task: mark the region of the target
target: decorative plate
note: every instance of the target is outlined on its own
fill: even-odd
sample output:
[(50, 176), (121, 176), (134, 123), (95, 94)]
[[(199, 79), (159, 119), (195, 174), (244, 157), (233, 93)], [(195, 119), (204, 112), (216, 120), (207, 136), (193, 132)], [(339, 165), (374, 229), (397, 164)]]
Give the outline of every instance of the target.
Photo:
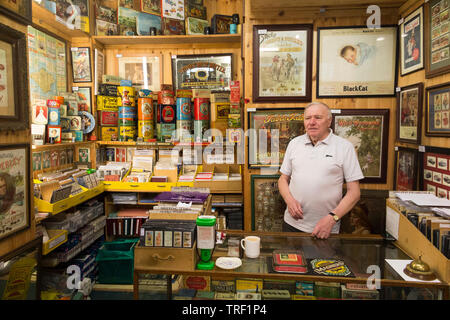
[(79, 111), (78, 113), (82, 120), (83, 125), (82, 126), (84, 135), (85, 134), (92, 132), (95, 126), (95, 120), (93, 116), (89, 112), (83, 111)]
[(242, 262), (240, 258), (234, 257), (219, 257), (216, 261), (216, 266), (217, 266), (222, 269), (229, 269), (229, 270), (237, 268), (241, 266), (242, 264)]

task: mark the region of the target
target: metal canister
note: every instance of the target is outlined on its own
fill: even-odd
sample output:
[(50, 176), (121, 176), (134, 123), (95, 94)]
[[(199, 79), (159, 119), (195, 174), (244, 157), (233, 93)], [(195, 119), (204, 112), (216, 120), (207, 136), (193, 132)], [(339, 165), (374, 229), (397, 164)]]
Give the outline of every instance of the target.
[(176, 101), (176, 120), (191, 120), (192, 118), (192, 110), (191, 99), (186, 97), (178, 97)]
[(135, 92), (133, 87), (121, 86), (118, 87), (119, 102), (119, 106), (135, 106)]
[(193, 123), (194, 131), (194, 142), (202, 142), (205, 131), (209, 129), (210, 113), (210, 98), (194, 98), (194, 119)]
[(138, 121), (138, 137), (144, 138), (142, 139), (147, 142), (154, 138), (154, 124), (152, 120), (151, 121), (147, 121), (145, 120), (143, 121)]
[(173, 105), (165, 105), (161, 104), (159, 105), (158, 105), (160, 121), (162, 123), (171, 123), (175, 124), (176, 123), (176, 119), (175, 106)]
[(136, 127), (134, 126), (120, 126), (120, 124), (118, 128), (119, 134), (119, 141), (124, 141), (133, 140), (135, 139), (136, 131)]
[(137, 113), (138, 117), (138, 121), (147, 121), (151, 120), (153, 123), (154, 117), (153, 106), (153, 102), (151, 97), (144, 97), (142, 98), (138, 98), (138, 111)]
[(136, 108), (132, 107), (119, 107), (118, 118), (118, 125), (121, 126), (136, 126)]

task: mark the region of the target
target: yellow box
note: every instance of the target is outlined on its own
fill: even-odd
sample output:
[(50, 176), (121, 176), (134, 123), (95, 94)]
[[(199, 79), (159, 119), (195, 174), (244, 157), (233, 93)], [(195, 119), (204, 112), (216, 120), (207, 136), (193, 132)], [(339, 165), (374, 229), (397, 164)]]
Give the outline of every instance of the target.
[(263, 288), (263, 280), (261, 279), (236, 279), (236, 292), (240, 291), (243, 292), (260, 292)]
[(104, 96), (97, 96), (97, 110), (103, 110), (114, 111), (118, 111), (118, 97)]
[(47, 230), (48, 236), (49, 234), (49, 239), (47, 242), (43, 242), (42, 250), (42, 254), (45, 255), (49, 253), (67, 241), (68, 237), (68, 231), (66, 230)]
[(117, 127), (102, 126), (101, 129), (101, 140), (104, 141), (117, 141), (118, 139), (118, 127), (116, 126)]

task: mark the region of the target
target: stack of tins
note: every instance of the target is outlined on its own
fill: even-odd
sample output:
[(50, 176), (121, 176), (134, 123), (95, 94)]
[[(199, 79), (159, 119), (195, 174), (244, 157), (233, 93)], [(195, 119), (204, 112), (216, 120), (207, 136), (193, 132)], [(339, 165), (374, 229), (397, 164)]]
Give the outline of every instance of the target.
[(141, 138), (145, 142), (151, 141), (154, 137), (154, 121), (153, 98), (153, 93), (149, 90), (144, 89), (139, 91), (138, 106), (138, 137)]
[(176, 119), (177, 139), (178, 141), (189, 142), (191, 136), (192, 126), (192, 106), (191, 102), (192, 96), (192, 91), (188, 90), (177, 90), (177, 98), (176, 103), (177, 107), (176, 112)]
[(176, 122), (175, 103), (174, 92), (170, 90), (162, 90), (158, 92), (157, 120), (157, 137), (158, 141), (165, 142), (168, 140), (172, 139), (172, 134), (176, 129)]
[(123, 86), (118, 86), (119, 101), (118, 124), (119, 137), (119, 141), (127, 141), (129, 140), (134, 141), (136, 134), (136, 107), (135, 92), (133, 87)]
[(210, 98), (194, 98), (194, 122), (193, 120), (194, 128), (194, 142), (201, 142), (205, 141), (204, 136), (205, 131), (209, 129), (210, 113)]

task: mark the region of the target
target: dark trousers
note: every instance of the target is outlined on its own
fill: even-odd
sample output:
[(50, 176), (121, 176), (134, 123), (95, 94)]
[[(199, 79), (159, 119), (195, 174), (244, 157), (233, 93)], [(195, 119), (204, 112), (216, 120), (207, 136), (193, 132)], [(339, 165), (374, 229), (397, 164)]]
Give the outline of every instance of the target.
[(284, 221), (283, 220), (282, 228), (282, 232), (304, 232), (292, 226)]

